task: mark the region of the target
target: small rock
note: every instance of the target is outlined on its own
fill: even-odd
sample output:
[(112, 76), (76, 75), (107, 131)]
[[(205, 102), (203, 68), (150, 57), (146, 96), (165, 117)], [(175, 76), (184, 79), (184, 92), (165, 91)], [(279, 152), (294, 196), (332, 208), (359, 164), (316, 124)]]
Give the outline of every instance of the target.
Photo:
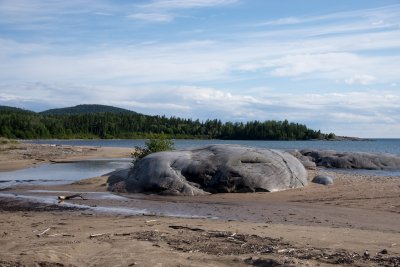
[(370, 256), (369, 252), (370, 251), (366, 250), (365, 251), (363, 254), (365, 258), (369, 258)]
[(388, 251), (385, 249), (382, 250), (378, 253), (383, 254), (388, 254)]
[(314, 183), (325, 185), (329, 185), (334, 183), (333, 182), (334, 178), (330, 176), (324, 175), (318, 175), (314, 177), (312, 181)]

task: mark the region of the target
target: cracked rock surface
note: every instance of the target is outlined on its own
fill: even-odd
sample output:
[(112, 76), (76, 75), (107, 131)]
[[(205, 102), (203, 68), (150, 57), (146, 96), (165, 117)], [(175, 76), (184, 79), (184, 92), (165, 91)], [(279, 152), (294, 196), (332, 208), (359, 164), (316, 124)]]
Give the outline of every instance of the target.
[(110, 189), (120, 188), (122, 184), (127, 192), (139, 193), (144, 192), (171, 195), (203, 195), (211, 193), (250, 192), (269, 192), (301, 187), (307, 185), (307, 173), (301, 162), (288, 153), (283, 151), (257, 148), (235, 145), (213, 145), (202, 148), (189, 150), (181, 150), (155, 153), (147, 156), (139, 161), (130, 172), (118, 177), (110, 176)]

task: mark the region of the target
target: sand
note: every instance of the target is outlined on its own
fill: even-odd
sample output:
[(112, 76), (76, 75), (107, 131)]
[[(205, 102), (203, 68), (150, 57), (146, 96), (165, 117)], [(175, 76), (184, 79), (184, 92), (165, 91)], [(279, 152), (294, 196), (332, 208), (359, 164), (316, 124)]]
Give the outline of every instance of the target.
[(37, 144), (17, 143), (7, 143), (5, 144), (0, 144), (0, 171), (8, 171), (15, 170), (41, 164), (52, 162), (65, 162), (82, 160), (86, 159), (103, 158), (123, 158), (129, 157), (133, 150), (134, 149), (124, 148), (98, 147), (80, 146), (56, 145)]
[[(311, 184), (304, 188), (272, 193), (219, 194), (203, 197), (169, 197), (135, 194), (112, 198), (103, 196), (115, 196), (106, 192), (106, 176), (91, 178), (69, 185), (45, 187), (41, 186), (22, 187), (2, 192), (47, 197), (55, 203), (39, 204), (22, 199), (0, 198), (0, 266), (400, 266), (400, 178), (381, 177), (343, 173), (332, 173), (323, 169), (308, 172), (310, 180), (318, 173), (327, 173), (336, 177), (334, 185), (327, 186)], [(0, 170), (6, 170), (43, 162), (23, 159), (24, 149), (29, 149), (31, 155), (40, 155), (44, 163), (53, 160), (76, 160), (82, 157), (109, 157), (113, 155), (125, 157), (132, 151), (109, 148), (80, 148), (70, 147), (66, 150), (55, 147), (22, 144), (17, 152), (12, 152), (13, 159), (2, 154)], [(145, 215), (107, 213), (97, 212), (96, 207), (110, 207), (143, 210)], [(85, 199), (76, 199), (57, 204), (56, 199), (59, 194), (72, 194), (72, 192), (83, 192)], [(185, 216), (196, 215), (202, 218), (186, 218), (170, 216), (159, 216), (160, 214)], [(85, 210), (69, 205), (69, 203), (85, 205)], [(35, 193), (28, 190), (48, 190)], [(369, 257), (363, 256), (367, 249)], [(4, 159), (10, 161), (6, 165)]]

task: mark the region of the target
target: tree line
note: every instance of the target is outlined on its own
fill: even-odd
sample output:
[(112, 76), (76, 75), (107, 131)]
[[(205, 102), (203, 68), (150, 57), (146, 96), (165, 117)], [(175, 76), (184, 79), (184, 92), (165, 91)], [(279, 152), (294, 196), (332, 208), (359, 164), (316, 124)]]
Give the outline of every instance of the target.
[(178, 139), (183, 138), (218, 139), (243, 140), (294, 140), (327, 139), (333, 137), (333, 134), (327, 135), (309, 128), (302, 124), (296, 123), (291, 123), (286, 120), (282, 121), (268, 120), (269, 121), (231, 122), (223, 123), (218, 119), (202, 121), (172, 117), (168, 118), (164, 116), (150, 116), (137, 113), (99, 113), (50, 115), (12, 110), (0, 110), (0, 136), (8, 138), (29, 139), (55, 138), (60, 139), (83, 138), (81, 139), (94, 138), (110, 139), (115, 138), (127, 139), (132, 138), (153, 138), (160, 135)]

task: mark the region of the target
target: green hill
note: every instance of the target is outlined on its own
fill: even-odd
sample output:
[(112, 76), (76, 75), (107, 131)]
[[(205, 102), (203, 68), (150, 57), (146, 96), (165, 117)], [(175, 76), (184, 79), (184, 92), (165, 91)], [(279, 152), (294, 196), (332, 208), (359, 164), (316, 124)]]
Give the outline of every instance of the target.
[(129, 114), (137, 114), (136, 112), (121, 108), (111, 106), (94, 104), (82, 104), (73, 107), (59, 108), (55, 109), (51, 109), (41, 112), (40, 113), (40, 114), (45, 115), (74, 115), (83, 114), (98, 113)]
[(28, 114), (34, 114), (36, 113), (32, 111), (19, 108), (7, 106), (1, 106), (0, 104), (0, 112), (4, 114), (7, 113), (15, 113), (19, 114), (23, 113)]

